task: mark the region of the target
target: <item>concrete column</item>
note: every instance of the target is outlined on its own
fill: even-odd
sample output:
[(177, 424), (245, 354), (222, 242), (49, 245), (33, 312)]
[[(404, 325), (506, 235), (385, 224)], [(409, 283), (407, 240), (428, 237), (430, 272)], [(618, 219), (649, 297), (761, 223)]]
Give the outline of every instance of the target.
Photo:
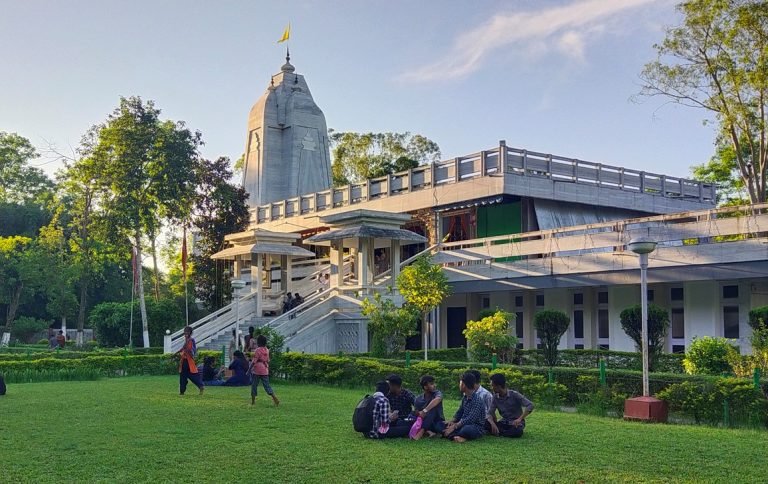
[[(256, 290), (254, 291), (257, 292), (256, 301), (256, 317), (260, 318), (262, 317), (263, 295), (263, 260), (261, 254), (253, 254), (256, 258), (256, 274), (255, 289), (253, 289), (254, 284), (252, 278), (252, 290)], [(252, 265), (252, 274), (253, 272), (253, 263)]]
[(239, 279), (241, 275), (242, 264), (242, 261), (240, 260), (240, 256), (236, 256), (234, 257), (233, 270), (234, 273), (232, 278)]
[(356, 264), (358, 284), (363, 287), (366, 288), (372, 283), (372, 267), (371, 260), (373, 252), (372, 239), (366, 237), (359, 240), (357, 257), (355, 258)]
[(290, 270), (290, 265), (287, 255), (280, 255), (280, 282), (281, 292), (285, 293), (288, 289), (288, 281), (290, 278), (288, 274)]
[(284, 260), (284, 264), (285, 270), (284, 269), (285, 277), (285, 283), (283, 284), (281, 279), (281, 287), (287, 292), (291, 292), (293, 288), (292, 281), (292, 265), (293, 259), (291, 255), (286, 255), (288, 256), (283, 256)]
[(330, 283), (331, 287), (342, 287), (344, 282), (343, 281), (344, 268), (343, 263), (343, 240), (332, 241), (330, 254), (331, 264), (331, 270)]
[(391, 265), (391, 285), (395, 290), (397, 286), (397, 278), (400, 272), (401, 254), (400, 240), (392, 240), (390, 247), (391, 255), (390, 259)]

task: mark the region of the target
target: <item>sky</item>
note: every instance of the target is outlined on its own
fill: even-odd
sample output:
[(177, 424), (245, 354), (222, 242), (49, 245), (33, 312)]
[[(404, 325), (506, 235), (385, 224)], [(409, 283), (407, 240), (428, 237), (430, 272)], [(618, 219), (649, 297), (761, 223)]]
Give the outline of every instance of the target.
[(643, 65), (656, 58), (653, 45), (663, 39), (664, 29), (681, 21), (673, 0), (485, 0), (481, 2), (453, 1), (224, 1), (0, 0), (0, 44), (4, 56), (0, 68), (0, 131), (15, 132), (31, 140), (43, 156), (32, 163), (52, 174), (61, 167), (48, 148), (70, 153), (90, 126), (103, 122), (122, 96), (136, 95), (155, 101), (164, 118), (182, 122), (203, 134), (203, 156), (238, 158), (245, 148), (248, 112), (284, 62), (285, 44), (277, 43), (287, 23), (291, 23), (291, 62), (306, 79), (315, 100), (325, 114), (328, 127), (338, 131), (419, 133), (438, 143), (443, 160), (495, 147), (502, 138), (508, 146), (675, 176), (690, 176), (690, 166), (708, 161), (713, 152), (714, 131), (703, 123), (706, 112), (667, 104), (659, 98), (636, 100)]

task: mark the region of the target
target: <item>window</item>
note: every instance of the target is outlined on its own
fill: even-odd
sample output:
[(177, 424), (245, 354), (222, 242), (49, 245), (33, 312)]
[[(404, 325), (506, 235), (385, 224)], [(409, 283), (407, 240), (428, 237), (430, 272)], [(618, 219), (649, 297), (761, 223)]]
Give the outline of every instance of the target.
[(684, 324), (684, 308), (673, 308), (671, 311), (671, 338), (676, 339), (682, 339), (685, 337)]
[(739, 289), (738, 285), (729, 285), (727, 286), (723, 286), (722, 290), (723, 292), (723, 299), (734, 299), (739, 297)]
[(725, 338), (739, 339), (739, 306), (723, 306), (723, 334)]
[(683, 354), (685, 353), (685, 345), (672, 345), (672, 353)]
[(684, 292), (683, 288), (672, 288), (670, 292), (670, 297), (671, 301), (683, 301), (684, 299)]
[(573, 302), (574, 306), (581, 305), (583, 305), (584, 297), (583, 293), (574, 293), (573, 296)]
[(537, 307), (541, 307), (545, 305), (545, 301), (544, 296), (543, 294), (537, 294), (536, 297), (536, 305)]
[(515, 323), (516, 331), (516, 337), (520, 340), (522, 340), (524, 336), (523, 313), (524, 312), (520, 311), (516, 313)]
[(608, 294), (607, 290), (602, 292), (598, 292), (598, 304), (608, 304)]
[(603, 339), (609, 338), (609, 314), (607, 309), (598, 309), (598, 338)]
[(609, 351), (610, 349), (610, 345), (608, 344), (599, 344), (598, 347), (599, 350)]
[(649, 302), (653, 302), (654, 298), (654, 290), (650, 289), (648, 289), (647, 292), (647, 301)]
[(584, 339), (584, 319), (583, 314), (584, 314), (583, 310), (574, 310), (573, 316), (574, 328), (574, 337), (577, 339)]
[(482, 309), (486, 309), (490, 308), (490, 296), (488, 295), (481, 295), (481, 307)]
[(523, 296), (515, 296), (515, 306), (518, 307), (522, 307), (524, 306), (523, 301)]
[(584, 349), (584, 345), (582, 344), (576, 344), (575, 347), (575, 349), (579, 350), (583, 350)]

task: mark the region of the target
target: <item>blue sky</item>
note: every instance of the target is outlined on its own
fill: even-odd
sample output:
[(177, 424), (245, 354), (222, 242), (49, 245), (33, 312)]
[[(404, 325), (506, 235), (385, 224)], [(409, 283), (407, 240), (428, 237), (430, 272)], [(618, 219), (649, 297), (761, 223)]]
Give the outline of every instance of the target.
[[(0, 0), (0, 42), (4, 53), (0, 76), (0, 131), (19, 132), (44, 152), (49, 141), (65, 152), (75, 145), (90, 125), (101, 122), (118, 104), (119, 96), (137, 95), (154, 100), (166, 118), (183, 121), (204, 134), (203, 155), (238, 157), (244, 149), (247, 113), (284, 61), (284, 44), (276, 44), (288, 20), (292, 26), (290, 45), (293, 64), (306, 79), (331, 128), (344, 131), (409, 131), (427, 136), (439, 144), (445, 159), (491, 148), (504, 138), (510, 146), (677, 176), (689, 176), (691, 165), (706, 161), (712, 155), (714, 132), (702, 124), (705, 112), (667, 105), (657, 98), (638, 104), (630, 98), (639, 91), (639, 72), (655, 55), (651, 45), (662, 40), (664, 27), (679, 22), (674, 0), (462, 1), (176, 1), (73, 1)], [(50, 161), (41, 167), (52, 173), (59, 165)]]

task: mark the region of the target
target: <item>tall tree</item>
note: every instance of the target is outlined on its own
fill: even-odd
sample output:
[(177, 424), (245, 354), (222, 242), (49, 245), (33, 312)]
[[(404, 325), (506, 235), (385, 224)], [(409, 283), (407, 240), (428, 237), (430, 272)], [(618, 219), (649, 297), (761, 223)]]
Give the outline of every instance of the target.
[[(731, 205), (738, 205), (750, 203), (744, 182), (739, 173), (738, 161), (731, 143), (722, 142), (717, 145), (715, 154), (706, 163), (692, 167), (693, 178), (702, 181), (718, 185), (717, 198), (718, 204)], [(744, 143), (741, 145), (744, 157), (749, 158), (748, 145)]]
[[(182, 122), (162, 121), (159, 112), (152, 101), (143, 102), (139, 97), (121, 98), (120, 105), (97, 130), (97, 138), (91, 157), (94, 163), (102, 165), (103, 182), (106, 189), (103, 204), (116, 232), (130, 238), (136, 248), (138, 261), (142, 260), (142, 238), (149, 234), (155, 237), (160, 231), (162, 220), (181, 220), (188, 217), (194, 197), (197, 178), (198, 149), (202, 142), (200, 133), (189, 131)], [(149, 334), (142, 271), (139, 271), (139, 303), (143, 329), (143, 341), (145, 346), (149, 346)]]
[(29, 162), (39, 156), (29, 140), (15, 133), (0, 132), (0, 202), (22, 204), (29, 202), (43, 203), (49, 198), (53, 188), (53, 183), (40, 169), (30, 166)]
[(7, 345), (10, 340), (11, 330), (19, 307), (24, 297), (31, 297), (39, 290), (45, 279), (45, 267), (42, 261), (41, 254), (34, 240), (28, 237), (14, 236), (12, 237), (0, 237), (0, 303), (7, 305), (5, 324), (5, 330), (0, 341), (0, 345)]
[(439, 161), (441, 154), (438, 145), (424, 136), (407, 132), (401, 133), (371, 133), (339, 132), (329, 131), (333, 159), (332, 172), (334, 186), (341, 186), (351, 183), (358, 183), (365, 180), (417, 167), (421, 164)]
[(200, 167), (198, 189), (192, 222), (197, 232), (197, 236), (193, 253), (191, 258), (194, 268), (195, 294), (211, 310), (221, 307), (229, 297), (229, 283), (219, 266), (220, 262), (211, 259), (211, 255), (223, 249), (225, 234), (246, 230), (249, 222), (249, 214), (247, 204), (248, 195), (242, 187), (230, 183), (233, 175), (228, 158), (221, 157), (215, 160), (202, 160)]
[(720, 136), (732, 145), (736, 168), (752, 203), (766, 202), (766, 179), (768, 172), (768, 67), (768, 2), (757, 0), (690, 0), (677, 5), (683, 16), (682, 24), (668, 29), (662, 43), (655, 46), (658, 55), (657, 60), (646, 65), (641, 75), (644, 85), (640, 95), (663, 97), (674, 103), (704, 109), (713, 115), (719, 126)]

